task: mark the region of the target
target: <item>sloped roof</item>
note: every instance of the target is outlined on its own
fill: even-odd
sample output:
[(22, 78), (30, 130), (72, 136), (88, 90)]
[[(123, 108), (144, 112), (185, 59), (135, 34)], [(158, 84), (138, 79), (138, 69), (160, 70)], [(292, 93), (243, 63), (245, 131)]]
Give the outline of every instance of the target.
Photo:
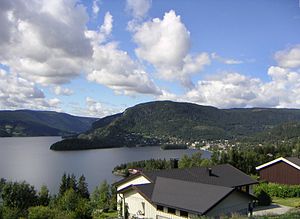
[(257, 181), (253, 179), (249, 176), (236, 168), (228, 164), (224, 164), (211, 167), (212, 175), (209, 175), (208, 168), (204, 167), (198, 167), (182, 169), (170, 169), (157, 171), (145, 172), (142, 173), (153, 182), (155, 181), (156, 177), (161, 177), (193, 182), (203, 183), (207, 184), (223, 186), (228, 187), (235, 187), (244, 185), (248, 185), (257, 183)]
[(256, 166), (256, 170), (260, 170), (264, 168), (268, 167), (276, 163), (280, 162), (284, 162), (294, 167), (299, 170), (300, 170), (300, 159), (296, 157), (288, 157), (286, 158), (280, 157), (276, 159), (261, 165), (257, 167)]
[[(236, 190), (232, 188), (222, 186), (212, 185), (202, 183), (192, 182), (168, 178), (161, 177), (157, 177), (155, 183), (144, 184), (140, 185), (132, 185), (125, 188), (117, 192), (124, 193), (129, 190), (133, 189), (140, 193), (142, 196), (150, 202), (155, 204), (178, 209), (202, 215), (205, 214), (229, 195)], [(250, 199), (254, 199), (254, 197), (248, 194), (238, 191), (236, 191), (246, 195)]]
[(197, 213), (203, 214), (230, 194), (234, 189), (226, 187), (192, 182), (177, 180), (169, 178), (157, 177), (153, 191), (152, 196), (152, 200), (154, 203), (175, 208)]

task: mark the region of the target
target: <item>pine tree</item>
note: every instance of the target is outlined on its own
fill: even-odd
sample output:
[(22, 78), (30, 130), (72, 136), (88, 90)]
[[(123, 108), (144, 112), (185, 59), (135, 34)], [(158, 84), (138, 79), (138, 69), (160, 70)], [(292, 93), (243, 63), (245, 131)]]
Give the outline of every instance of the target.
[(76, 193), (77, 191), (77, 182), (76, 177), (73, 173), (69, 178), (69, 182), (68, 189), (73, 189)]
[(39, 205), (46, 206), (48, 206), (49, 202), (50, 202), (50, 198), (49, 191), (47, 187), (48, 186), (43, 185), (40, 190), (38, 195), (38, 199)]
[(86, 180), (86, 179), (83, 174), (82, 176), (80, 176), (78, 183), (78, 194), (82, 197), (88, 199), (89, 199), (89, 194), (90, 196), (88, 189), (88, 185), (85, 180)]
[(66, 173), (64, 173), (61, 179), (61, 181), (59, 191), (59, 195), (62, 196), (63, 196), (63, 195), (66, 191), (68, 188), (68, 182)]

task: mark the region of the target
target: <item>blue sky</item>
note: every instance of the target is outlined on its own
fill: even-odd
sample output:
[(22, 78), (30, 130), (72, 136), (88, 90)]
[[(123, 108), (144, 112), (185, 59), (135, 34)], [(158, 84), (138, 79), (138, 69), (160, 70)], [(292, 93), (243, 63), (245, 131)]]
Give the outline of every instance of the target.
[(17, 109), (56, 110), (78, 115), (95, 116), (100, 117), (121, 111), (128, 107), (142, 102), (158, 100), (168, 100), (190, 102), (222, 108), (247, 107), (300, 108), (300, 9), (298, 0), (142, 0), (77, 0), (48, 0), (13, 1), (5, 0), (0, 2), (0, 109)]

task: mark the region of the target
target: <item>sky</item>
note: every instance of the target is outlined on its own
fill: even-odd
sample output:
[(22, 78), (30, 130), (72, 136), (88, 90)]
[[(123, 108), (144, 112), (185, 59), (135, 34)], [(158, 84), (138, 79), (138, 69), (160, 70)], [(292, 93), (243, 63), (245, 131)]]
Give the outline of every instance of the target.
[(300, 0), (108, 0), (0, 0), (0, 110), (26, 109), (39, 110), (53, 110), (77, 115), (101, 117), (122, 111), (139, 103), (160, 100), (168, 100), (214, 106), (220, 108), (266, 107), (281, 108), (300, 108)]

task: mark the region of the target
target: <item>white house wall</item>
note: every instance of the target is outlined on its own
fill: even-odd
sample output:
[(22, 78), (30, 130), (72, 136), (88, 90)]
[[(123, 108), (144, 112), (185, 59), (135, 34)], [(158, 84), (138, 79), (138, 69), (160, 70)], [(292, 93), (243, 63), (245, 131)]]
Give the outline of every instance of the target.
[(232, 193), (206, 214), (207, 216), (211, 216), (226, 215), (226, 214), (238, 212), (243, 213), (247, 213), (248, 207), (248, 205), (250, 201), (250, 199), (246, 196), (240, 193), (240, 192), (235, 191)]
[[(148, 219), (182, 219), (186, 217), (180, 217), (180, 211), (176, 209), (176, 215), (167, 213), (167, 209), (168, 208), (164, 207), (164, 212), (160, 211), (157, 211), (156, 206), (157, 205), (153, 205), (146, 199), (136, 191), (131, 191), (124, 194), (125, 200), (125, 202), (128, 206), (128, 211), (130, 215), (130, 217), (137, 215), (137, 214), (140, 210), (142, 212), (146, 215), (143, 216)], [(143, 207), (142, 203), (145, 203), (145, 211), (143, 212)], [(190, 218), (194, 215), (189, 215), (189, 219)]]
[(133, 179), (118, 186), (117, 187), (117, 191), (118, 191), (131, 185), (137, 185), (150, 183), (150, 181), (146, 178), (143, 176), (139, 176)]

